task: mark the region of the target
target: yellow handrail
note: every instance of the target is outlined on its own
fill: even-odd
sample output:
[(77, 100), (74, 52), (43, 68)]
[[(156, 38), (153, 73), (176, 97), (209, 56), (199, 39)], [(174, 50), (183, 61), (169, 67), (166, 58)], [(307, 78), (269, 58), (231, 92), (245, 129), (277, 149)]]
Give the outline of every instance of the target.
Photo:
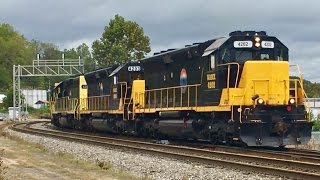
[[(121, 94), (120, 99), (121, 102), (122, 100), (122, 107), (120, 107), (118, 108), (124, 110), (124, 106), (125, 100), (127, 97), (127, 92), (128, 86), (127, 82), (118, 82), (118, 83), (120, 86), (120, 96)], [(123, 98), (123, 91), (125, 91), (124, 96)], [(123, 84), (125, 87), (125, 89), (123, 89)]]
[[(235, 82), (234, 88), (236, 88), (238, 83), (238, 79), (239, 75), (240, 67), (239, 63), (233, 62), (232, 63), (220, 64), (216, 65), (219, 66), (227, 66), (228, 69), (227, 72), (228, 70), (227, 75), (227, 86), (228, 102), (231, 102), (229, 101), (230, 91), (230, 74), (231, 70), (230, 69), (231, 65), (236, 65), (237, 67), (237, 72)], [(231, 118), (233, 121), (233, 103), (231, 106)], [(234, 97), (233, 98), (234, 100)]]
[(228, 84), (227, 88), (229, 88), (230, 73), (230, 65), (237, 65), (237, 74), (235, 84), (235, 88), (237, 87), (239, 74), (240, 68), (240, 67), (239, 63), (233, 62), (231, 63), (219, 64), (217, 65), (218, 67), (223, 66), (228, 66), (228, 73), (227, 82), (228, 80), (227, 84)]
[(110, 95), (104, 95), (102, 96), (91, 96), (86, 98), (82, 98), (81, 101), (81, 107), (86, 107), (82, 110), (87, 111), (96, 111), (109, 110), (110, 104)]
[[(130, 120), (130, 113), (133, 113), (132, 119), (134, 119), (134, 111), (132, 112), (130, 112), (130, 105), (132, 104), (133, 98), (130, 98), (130, 100), (127, 107), (127, 117), (128, 115), (127, 119)], [(132, 105), (133, 110), (134, 109), (134, 105)]]
[(74, 111), (76, 110), (77, 102), (78, 104), (78, 99), (76, 98), (71, 98), (71, 99), (68, 97), (61, 97), (63, 98), (58, 98), (55, 102), (54, 109), (55, 107), (55, 111)]
[[(301, 85), (303, 85), (303, 75), (300, 70), (300, 67), (296, 64), (292, 64), (294, 65), (290, 65), (290, 67), (296, 67), (299, 75), (299, 80), (300, 78)], [(302, 87), (303, 89), (303, 86)]]
[[(162, 88), (147, 90), (142, 94), (135, 94), (138, 98), (142, 95), (146, 98), (148, 98), (149, 99), (144, 102), (148, 104), (147, 105), (142, 107), (148, 107), (148, 109), (153, 108), (159, 108), (160, 110), (164, 108), (188, 107), (189, 109), (192, 105), (196, 108), (198, 104), (198, 87), (202, 84), (193, 84), (195, 85), (178, 86)], [(190, 96), (194, 94), (194, 98)], [(153, 98), (153, 102), (152, 103), (151, 97)], [(190, 102), (194, 100), (193, 104)], [(194, 89), (194, 92), (190, 92), (193, 91)]]

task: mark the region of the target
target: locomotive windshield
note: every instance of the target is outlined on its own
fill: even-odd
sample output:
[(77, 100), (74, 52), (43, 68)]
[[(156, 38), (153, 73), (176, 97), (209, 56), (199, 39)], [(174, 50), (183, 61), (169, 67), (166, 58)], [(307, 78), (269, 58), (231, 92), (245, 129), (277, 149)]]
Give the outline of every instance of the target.
[(237, 62), (241, 64), (245, 63), (245, 61), (250, 60), (274, 60), (279, 61), (288, 60), (288, 51), (287, 47), (282, 44), (277, 38), (273, 37), (259, 37), (250, 37), (236, 36), (231, 38), (220, 50), (220, 56), (223, 64), (224, 63)]
[(235, 60), (240, 63), (244, 63), (247, 60), (282, 60), (284, 59), (281, 54), (276, 54), (276, 57), (274, 54), (274, 50), (272, 49), (263, 49), (258, 51), (246, 50), (236, 50), (235, 53)]

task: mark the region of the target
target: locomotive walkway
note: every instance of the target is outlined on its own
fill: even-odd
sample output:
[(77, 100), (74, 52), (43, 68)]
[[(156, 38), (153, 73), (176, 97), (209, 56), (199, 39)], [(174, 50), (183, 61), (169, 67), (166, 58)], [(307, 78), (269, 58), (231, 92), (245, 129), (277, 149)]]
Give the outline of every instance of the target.
[(36, 129), (32, 127), (33, 122), (28, 124), (25, 123), (17, 124), (11, 127), (14, 130), (19, 132), (32, 134), (62, 139), (69, 141), (74, 141), (101, 146), (121, 149), (132, 150), (155, 155), (164, 156), (185, 161), (190, 161), (212, 165), (218, 165), (240, 169), (248, 171), (252, 171), (286, 177), (292, 178), (315, 179), (320, 179), (320, 153), (304, 150), (291, 150), (287, 152), (256, 150), (223, 147), (207, 149), (203, 149), (181, 146), (157, 144), (148, 142), (98, 136), (71, 132), (65, 132), (53, 130)]

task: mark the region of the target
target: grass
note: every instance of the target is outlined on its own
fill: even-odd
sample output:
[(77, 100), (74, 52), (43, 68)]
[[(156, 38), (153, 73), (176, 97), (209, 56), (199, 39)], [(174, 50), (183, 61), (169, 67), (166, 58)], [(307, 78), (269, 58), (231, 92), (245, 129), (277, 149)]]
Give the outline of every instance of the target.
[(14, 124), (14, 122), (12, 121), (6, 121), (1, 124), (0, 125), (0, 136), (5, 136), (4, 128), (10, 125)]
[(28, 108), (29, 115), (27, 116), (30, 118), (37, 118), (46, 117), (50, 117), (50, 108), (47, 106), (43, 106), (45, 107), (42, 107), (38, 109), (31, 107)]
[(112, 164), (111, 164), (107, 162), (101, 161), (97, 159), (96, 162), (96, 164), (99, 166), (97, 167), (101, 167), (99, 168), (103, 170), (108, 170), (112, 168)]
[(134, 177), (131, 174), (125, 171), (114, 168), (112, 164), (109, 162), (101, 161), (97, 159), (94, 163), (84, 160), (78, 158), (70, 154), (62, 153), (63, 152), (59, 152), (55, 154), (53, 162), (57, 161), (58, 162), (63, 162), (63, 164), (76, 164), (76, 166), (82, 169), (93, 170), (91, 171), (101, 172), (108, 173), (106, 174), (113, 176), (111, 177), (116, 177), (116, 179), (125, 180), (130, 179), (134, 179), (132, 180), (139, 179)]
[[(3, 157), (4, 153), (4, 149), (1, 149), (0, 152), (0, 180), (4, 180), (5, 178), (6, 171), (7, 167), (5, 166), (4, 165)], [(8, 123), (4, 123), (0, 125), (0, 136), (4, 136), (5, 134), (3, 130), (5, 127), (9, 125)]]
[[(21, 169), (26, 171), (25, 174), (33, 170), (38, 168), (38, 164), (40, 164), (49, 171), (59, 174), (64, 177), (71, 177), (75, 179), (104, 179), (104, 177), (110, 177), (106, 179), (118, 179), (122, 180), (131, 179), (142, 179), (140, 178), (136, 178), (128, 172), (120, 169), (115, 168), (110, 162), (102, 161), (98, 160), (94, 161), (87, 161), (79, 158), (71, 154), (66, 154), (62, 152), (53, 153), (49, 150), (45, 148), (39, 143), (31, 143), (25, 141), (19, 137), (15, 136), (11, 136), (3, 132), (3, 128), (9, 124), (0, 124), (0, 136), (5, 136), (7, 140), (9, 140), (14, 143), (13, 145), (15, 149), (15, 152), (6, 153), (5, 157), (11, 159), (16, 160), (22, 160), (22, 162), (20, 161), (21, 167), (19, 167), (19, 172)], [(0, 154), (0, 180), (1, 180), (5, 177), (6, 169), (7, 168), (3, 167), (2, 154)], [(12, 176), (12, 167), (10, 167), (6, 176)], [(13, 179), (22, 177), (29, 179), (24, 175), (15, 175)], [(143, 179), (149, 179), (144, 177)], [(33, 177), (28, 177), (31, 179)]]
[(320, 149), (320, 145), (316, 140), (315, 138), (311, 138), (309, 142), (305, 145), (303, 147), (304, 149), (315, 150), (319, 150)]
[(3, 148), (0, 152), (0, 180), (4, 180), (5, 178), (6, 171), (7, 167), (5, 165), (4, 167), (3, 160), (3, 156), (4, 150)]

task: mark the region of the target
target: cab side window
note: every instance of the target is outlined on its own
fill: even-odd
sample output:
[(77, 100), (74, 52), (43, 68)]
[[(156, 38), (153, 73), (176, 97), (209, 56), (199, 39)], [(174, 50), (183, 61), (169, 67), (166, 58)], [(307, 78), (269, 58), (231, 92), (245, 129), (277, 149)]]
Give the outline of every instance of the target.
[(215, 66), (215, 56), (216, 55), (212, 54), (209, 59), (209, 70), (214, 70)]
[(226, 48), (222, 50), (221, 58), (222, 60), (222, 64), (228, 63), (232, 61), (231, 55), (232, 55), (231, 51), (228, 49)]

